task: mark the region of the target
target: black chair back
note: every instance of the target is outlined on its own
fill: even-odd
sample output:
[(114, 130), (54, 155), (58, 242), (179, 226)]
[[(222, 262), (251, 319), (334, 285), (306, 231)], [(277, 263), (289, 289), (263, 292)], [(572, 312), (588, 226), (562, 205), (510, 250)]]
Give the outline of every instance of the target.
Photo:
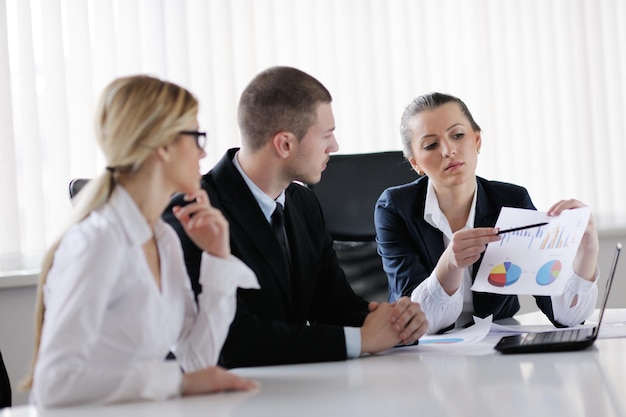
[(390, 186), (404, 184), (419, 178), (404, 157), (401, 151), (344, 155), (332, 155), (326, 169), (323, 173), (320, 182), (312, 187), (322, 206), (327, 224), (335, 240), (344, 241), (369, 241), (375, 238), (374, 215), (374, 206), (382, 191)]
[(372, 301), (386, 301), (388, 297), (387, 278), (382, 268), (382, 262), (378, 254), (375, 240), (374, 211), (375, 204), (382, 191), (390, 186), (408, 183), (419, 177), (400, 151), (378, 153), (342, 155), (332, 155), (319, 183), (311, 187), (319, 200), (330, 232), (334, 240), (334, 246), (340, 263), (354, 291), (365, 299)]
[(89, 181), (89, 179), (83, 178), (75, 178), (70, 181), (69, 186), (69, 191), (70, 199), (73, 199), (76, 195)]

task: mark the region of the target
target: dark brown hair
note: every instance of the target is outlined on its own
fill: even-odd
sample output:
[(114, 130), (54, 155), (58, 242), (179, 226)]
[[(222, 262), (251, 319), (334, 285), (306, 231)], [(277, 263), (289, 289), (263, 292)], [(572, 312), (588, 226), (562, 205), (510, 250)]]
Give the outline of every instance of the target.
[(261, 148), (272, 137), (277, 133), (283, 131), (291, 132), (299, 139), (304, 137), (309, 127), (315, 123), (317, 106), (322, 103), (330, 103), (332, 98), (329, 92), (318, 80), (306, 73), (295, 68), (278, 66), (269, 68), (258, 74), (249, 84), (242, 93), (239, 103), (238, 112), (238, 121), (241, 132), (243, 144), (254, 150)]

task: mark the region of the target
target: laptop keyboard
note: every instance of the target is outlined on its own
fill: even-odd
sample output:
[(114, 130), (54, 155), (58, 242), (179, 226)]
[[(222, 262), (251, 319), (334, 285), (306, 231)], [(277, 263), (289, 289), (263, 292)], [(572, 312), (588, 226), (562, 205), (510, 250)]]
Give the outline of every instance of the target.
[(584, 338), (590, 335), (590, 329), (575, 329), (571, 330), (557, 331), (537, 333), (528, 333), (521, 344), (525, 345), (555, 343), (567, 342)]

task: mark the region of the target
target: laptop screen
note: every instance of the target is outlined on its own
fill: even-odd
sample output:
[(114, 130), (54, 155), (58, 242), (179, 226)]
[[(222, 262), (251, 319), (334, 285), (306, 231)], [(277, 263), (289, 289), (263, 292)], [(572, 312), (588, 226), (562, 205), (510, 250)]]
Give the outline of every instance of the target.
[(605, 292), (599, 314), (598, 323), (594, 330), (594, 336), (597, 336), (602, 322), (603, 317), (607, 304), (612, 284), (616, 271), (619, 256), (620, 256), (622, 246), (621, 243), (617, 243), (611, 265), (611, 268), (606, 284)]

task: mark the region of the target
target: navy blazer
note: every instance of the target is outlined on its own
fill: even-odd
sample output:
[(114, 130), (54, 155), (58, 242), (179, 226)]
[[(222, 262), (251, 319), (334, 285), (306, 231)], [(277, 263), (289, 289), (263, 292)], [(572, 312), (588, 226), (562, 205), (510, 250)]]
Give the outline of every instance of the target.
[[(428, 183), (428, 179), (424, 176), (411, 183), (386, 189), (379, 198), (375, 207), (375, 221), (379, 254), (382, 256), (384, 269), (388, 277), (390, 302), (396, 300), (403, 295), (410, 296), (413, 290), (431, 274), (444, 250), (443, 233), (429, 224), (424, 219), (424, 208)], [(477, 194), (474, 227), (493, 227), (503, 206), (531, 209), (535, 208), (526, 189), (512, 184), (486, 180), (477, 176)], [(490, 293), (472, 292), (475, 315), (483, 317), (493, 314), (494, 320), (511, 317), (520, 309), (518, 297), (514, 295), (502, 295)], [(550, 296), (535, 296), (537, 305), (554, 324), (554, 318)], [(472, 281), (474, 280), (483, 256), (473, 266)]]
[[(288, 276), (285, 263), (277, 261), (282, 255), (278, 241), (252, 193), (232, 161), (237, 149), (230, 149), (209, 173), (203, 176), (202, 186), (208, 193), (212, 205), (221, 210), (229, 223), (232, 254), (242, 260), (255, 272), (261, 289), (239, 289), (236, 315), (221, 353), (219, 363), (227, 368), (247, 366), (339, 360), (347, 358), (343, 326), (360, 327), (368, 312), (368, 303), (353, 292), (338, 262), (331, 237), (326, 227), (321, 208), (313, 192), (305, 186), (293, 183), (286, 190), (285, 223), (292, 259), (291, 280)], [(169, 208), (163, 216), (176, 230), (180, 237), (190, 278), (196, 295), (201, 290), (198, 280), (201, 251), (187, 236)], [(181, 196), (175, 196), (170, 206), (185, 204)]]

